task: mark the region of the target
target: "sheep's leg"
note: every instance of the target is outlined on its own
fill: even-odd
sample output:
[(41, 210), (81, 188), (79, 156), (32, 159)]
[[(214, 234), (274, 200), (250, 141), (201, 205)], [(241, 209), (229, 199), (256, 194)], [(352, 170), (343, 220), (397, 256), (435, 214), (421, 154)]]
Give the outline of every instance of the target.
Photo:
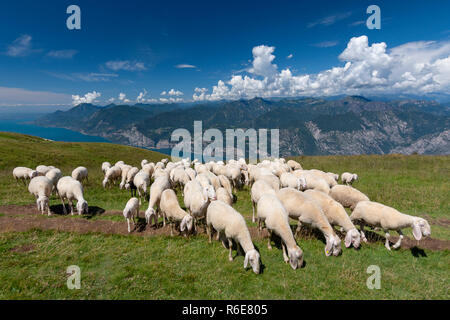
[(241, 243), (237, 243), (237, 251), (239, 255), (245, 256), (245, 254), (243, 249), (241, 245), (239, 244)]
[(73, 204), (72, 200), (69, 199), (68, 201), (71, 211), (71, 215), (74, 215), (74, 211)]
[(360, 231), (361, 239), (365, 242), (367, 242), (367, 239), (364, 233), (364, 228), (365, 224), (362, 222), (358, 225), (360, 225)]
[(403, 235), (403, 234), (401, 230), (399, 230), (397, 231), (399, 235), (399, 239), (393, 246), (394, 249), (396, 249), (400, 247), (401, 245), (402, 240), (404, 236)]
[(269, 228), (268, 230), (269, 235), (268, 238), (268, 249), (270, 250), (272, 249), (271, 242), (272, 236), (272, 232)]
[(220, 232), (217, 232), (216, 240), (218, 241), (220, 238)]
[(127, 217), (128, 232), (129, 234), (131, 232), (130, 221), (129, 217), (128, 219)]
[(228, 238), (229, 252), (229, 261), (233, 261), (232, 252), (232, 245), (233, 243), (231, 238)]
[(384, 230), (385, 232), (385, 239), (386, 237), (385, 243), (385, 247), (389, 250), (391, 250), (389, 242), (390, 237), (389, 230)]
[(211, 243), (212, 243), (212, 230), (211, 225), (207, 225), (206, 231), (207, 231), (208, 238), (208, 242)]
[(299, 218), (298, 223), (294, 236), (294, 238), (298, 236), (301, 230), (302, 224)]
[(282, 240), (282, 248), (283, 254), (283, 258), (286, 264), (287, 263), (289, 262), (289, 258), (287, 253), (287, 249), (285, 244)]
[(173, 231), (174, 223), (172, 222), (170, 222), (170, 228), (171, 234), (169, 235), (173, 236)]
[(252, 217), (252, 222), (255, 223), (255, 204), (252, 200), (252, 208), (253, 212)]

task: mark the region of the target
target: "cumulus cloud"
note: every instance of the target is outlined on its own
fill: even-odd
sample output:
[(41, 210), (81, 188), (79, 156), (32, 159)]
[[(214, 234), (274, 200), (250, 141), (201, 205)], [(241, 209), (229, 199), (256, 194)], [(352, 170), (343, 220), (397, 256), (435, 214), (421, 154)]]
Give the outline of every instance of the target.
[(73, 58), (74, 55), (78, 53), (78, 51), (76, 50), (52, 50), (47, 53), (47, 56), (58, 59), (69, 59)]
[(144, 88), (144, 91), (139, 93), (139, 94), (136, 100), (139, 103), (143, 103), (147, 101), (147, 99), (145, 99), (146, 94), (147, 96), (147, 92)]
[(105, 63), (106, 67), (114, 71), (124, 70), (127, 71), (143, 71), (147, 69), (144, 64), (144, 63), (136, 61), (122, 60), (124, 61), (117, 60), (115, 61), (109, 61)]
[(94, 91), (92, 92), (87, 93), (83, 96), (76, 95), (72, 95), (72, 104), (76, 106), (77, 105), (84, 103), (92, 103), (97, 101), (95, 100), (101, 96), (101, 93), (99, 92)]
[(184, 95), (184, 93), (180, 91), (176, 90), (172, 88), (168, 93), (168, 95), (173, 96), (179, 96)]
[(124, 93), (119, 93), (118, 100), (124, 103), (128, 103), (132, 102), (130, 100), (126, 98), (126, 94)]
[(411, 42), (388, 50), (386, 43), (382, 42), (369, 45), (368, 36), (363, 36), (351, 38), (346, 48), (339, 56), (342, 65), (314, 74), (293, 75), (289, 68), (279, 71), (277, 65), (273, 63), (275, 47), (263, 46), (253, 48), (253, 57), (252, 66), (248, 71), (249, 75), (233, 75), (229, 81), (219, 80), (210, 93), (196, 90), (193, 96), (194, 101), (209, 100), (234, 99), (259, 97), (290, 96), (323, 96), (343, 94), (423, 94), (448, 92), (450, 88), (450, 42)]
[(31, 43), (32, 37), (26, 34), (21, 36), (14, 40), (12, 44), (10, 44), (7, 48), (6, 54), (9, 56), (14, 57), (21, 57), (29, 55), (32, 51), (32, 47)]

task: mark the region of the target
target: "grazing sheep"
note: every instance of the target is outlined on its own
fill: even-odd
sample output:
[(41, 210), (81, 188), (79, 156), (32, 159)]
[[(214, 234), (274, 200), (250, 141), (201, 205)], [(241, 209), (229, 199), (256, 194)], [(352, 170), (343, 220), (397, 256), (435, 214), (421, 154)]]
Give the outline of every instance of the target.
[(82, 184), (78, 181), (69, 176), (65, 176), (58, 180), (57, 187), (58, 193), (63, 205), (64, 214), (67, 214), (67, 209), (66, 211), (64, 200), (67, 199), (70, 207), (71, 207), (71, 215), (74, 214), (72, 201), (74, 200), (78, 201), (76, 206), (79, 215), (81, 215), (88, 212), (88, 204), (83, 196), (83, 188)]
[[(217, 231), (219, 235), (224, 235), (228, 241), (229, 253), (229, 260), (233, 261), (232, 251), (233, 239), (236, 243), (238, 252), (242, 248), (245, 254), (244, 265), (246, 269), (249, 263), (252, 268), (254, 273), (257, 274), (260, 272), (260, 255), (253, 245), (250, 234), (243, 216), (229, 205), (219, 200), (212, 202), (208, 207), (206, 217), (207, 231), (210, 244), (212, 239), (212, 231), (213, 227)], [(222, 240), (222, 243), (226, 249), (225, 240)]]
[(21, 180), (26, 184), (26, 182), (29, 178), (30, 180), (39, 175), (37, 171), (29, 168), (23, 167), (17, 167), (13, 169), (13, 177), (16, 179), (17, 183), (20, 179)]
[(80, 166), (81, 167), (78, 167), (72, 171), (72, 178), (82, 183), (85, 179), (88, 183), (88, 169), (84, 167)]
[(338, 226), (342, 227), (346, 234), (344, 243), (347, 248), (353, 244), (354, 249), (360, 247), (360, 234), (350, 219), (348, 215), (343, 206), (328, 195), (327, 195), (322, 192), (314, 190), (308, 190), (304, 192), (308, 196), (312, 198), (318, 203), (329, 222), (331, 226)]
[(221, 186), (220, 182), (218, 178), (214, 173), (208, 171), (204, 173), (208, 178), (210, 182), (210, 183), (214, 188), (214, 190), (216, 190), (221, 187)]
[(280, 182), (282, 187), (290, 187), (298, 190), (301, 191), (305, 190), (307, 185), (306, 183), (306, 179), (303, 177), (298, 177), (291, 173), (285, 172), (281, 174), (280, 178)]
[(103, 162), (102, 165), (102, 170), (103, 174), (106, 174), (106, 171), (110, 168), (111, 168), (112, 165), (108, 162)]
[(346, 208), (350, 208), (351, 211), (353, 211), (359, 201), (369, 201), (369, 198), (365, 194), (358, 190), (350, 186), (336, 185), (331, 189), (329, 194), (332, 198), (340, 203)]
[(229, 179), (232, 185), (233, 189), (237, 189), (241, 188), (241, 174), (240, 165), (237, 165), (229, 164), (225, 166), (226, 170), (225, 171), (221, 173), (223, 174)]
[(218, 178), (221, 186), (228, 192), (232, 200), (233, 198), (233, 196), (231, 183), (229, 179), (225, 176), (223, 175), (219, 175)]
[(348, 185), (352, 185), (354, 181), (356, 181), (358, 179), (358, 175), (357, 174), (353, 174), (348, 172), (344, 172), (343, 174), (342, 172), (341, 179), (342, 183), (344, 183)]
[(45, 165), (40, 165), (36, 167), (36, 171), (37, 171), (39, 176), (45, 176), (46, 173), (50, 170), (51, 170), (51, 168)]
[(252, 222), (255, 223), (255, 213), (256, 205), (263, 194), (268, 193), (275, 194), (276, 190), (264, 180), (257, 180), (253, 185), (251, 189), (251, 193), (252, 211)]
[(180, 187), (180, 190), (183, 191), (184, 186), (191, 180), (189, 175), (185, 171), (184, 167), (178, 167), (174, 169), (170, 172), (170, 176), (171, 184), (175, 190), (178, 187)]
[(148, 160), (144, 159), (141, 161), (141, 168), (142, 168), (147, 164), (149, 163)]
[(31, 179), (28, 188), (29, 192), (34, 195), (36, 199), (37, 209), (41, 211), (43, 215), (47, 208), (48, 215), (51, 215), (49, 204), (49, 198), (51, 194), (53, 185), (51, 181), (47, 178), (43, 176), (38, 176)]
[(305, 179), (306, 183), (306, 189), (312, 189), (316, 190), (329, 194), (330, 190), (330, 187), (328, 182), (320, 176), (317, 175), (310, 172), (306, 170), (298, 170), (293, 172), (293, 174), (300, 178), (301, 178)]
[(331, 175), (323, 171), (315, 169), (312, 169), (308, 170), (302, 170), (309, 173), (318, 178), (324, 179), (326, 181), (330, 188), (336, 185), (337, 185), (334, 175)]
[(148, 163), (143, 166), (142, 167), (142, 171), (146, 172), (149, 176), (149, 177), (153, 177), (152, 176), (155, 170), (155, 167), (153, 163)]
[[(145, 212), (145, 216), (147, 224), (151, 224), (152, 218), (155, 222), (155, 226), (157, 225), (160, 208), (160, 204), (161, 196), (164, 190), (168, 189), (171, 187), (169, 179), (165, 176), (161, 176), (156, 179), (153, 183), (150, 188), (150, 196), (148, 209)], [(163, 219), (163, 224), (165, 227), (165, 219)], [(155, 205), (157, 207), (156, 212), (154, 209)]]
[(136, 195), (137, 189), (134, 184), (133, 180), (136, 175), (140, 170), (136, 167), (132, 167), (127, 173), (127, 175), (125, 187), (126, 190), (130, 190), (132, 198), (133, 196), (133, 191), (135, 196)]
[(217, 199), (226, 203), (232, 207), (233, 201), (232, 195), (231, 197), (230, 194), (225, 188), (222, 187), (218, 189), (217, 189), (216, 193)]
[(107, 185), (111, 187), (111, 183), (115, 184), (121, 177), (121, 168), (115, 165), (111, 167), (106, 171), (104, 179), (102, 183), (102, 184), (105, 189)]
[(268, 184), (275, 190), (279, 190), (280, 186), (280, 181), (277, 176), (276, 176), (272, 174), (263, 174), (256, 177), (258, 178), (254, 181), (262, 180), (266, 182)]
[(194, 219), (194, 228), (196, 231), (196, 222), (204, 217), (205, 217), (207, 207), (211, 201), (217, 200), (216, 193), (214, 189), (211, 185), (207, 185), (203, 186), (199, 181), (197, 176), (195, 180), (192, 180), (187, 183), (184, 188), (184, 203), (186, 207), (187, 211)]
[(136, 188), (138, 192), (139, 196), (139, 203), (141, 206), (142, 202), (142, 197), (146, 198), (147, 196), (147, 190), (150, 185), (150, 179), (149, 175), (145, 172), (144, 171), (140, 171), (134, 176), (133, 180), (133, 184)]
[(303, 253), (301, 249), (297, 244), (291, 230), (289, 223), (289, 218), (288, 213), (281, 202), (276, 195), (266, 193), (261, 196), (257, 204), (257, 214), (259, 229), (261, 231), (261, 223), (264, 223), (269, 233), (268, 242), (268, 250), (272, 249), (271, 242), (274, 233), (281, 238), (284, 262), (289, 262), (294, 270), (303, 265)]
[(122, 189), (124, 188), (127, 181), (127, 177), (129, 170), (133, 167), (129, 165), (123, 165), (121, 169), (121, 181), (119, 185), (119, 188)]
[(124, 161), (117, 161), (114, 166), (117, 166), (121, 168), (121, 166), (125, 165)]
[(320, 207), (314, 200), (303, 193), (292, 188), (283, 188), (277, 192), (277, 196), (281, 202), (291, 218), (298, 221), (298, 226), (296, 231), (296, 235), (300, 230), (302, 223), (310, 225), (311, 227), (319, 229), (323, 234), (326, 240), (325, 252), (326, 256), (330, 256), (332, 254), (335, 256), (339, 255), (341, 251), (341, 241), (334, 231), (327, 218)]
[(195, 178), (197, 174), (197, 172), (193, 169), (189, 167), (190, 168), (185, 168), (185, 172), (187, 173), (190, 178), (190, 180), (196, 179)]
[(62, 173), (60, 169), (56, 168), (55, 168), (48, 171), (45, 176), (51, 181), (53, 186), (52, 189), (52, 190), (56, 190), (58, 181), (62, 177)]
[(286, 164), (290, 167), (292, 171), (297, 170), (301, 170), (303, 169), (301, 165), (297, 162), (293, 160), (288, 160)]
[(169, 173), (163, 169), (161, 168), (156, 168), (155, 166), (155, 169), (151, 177), (155, 180), (160, 177), (164, 177), (163, 176), (169, 179)]
[(389, 250), (391, 250), (389, 242), (390, 237), (389, 230), (395, 230), (399, 235), (399, 239), (393, 246), (394, 250), (400, 247), (403, 237), (402, 229), (411, 227), (414, 238), (419, 241), (424, 236), (431, 236), (431, 231), (430, 226), (426, 220), (422, 218), (405, 214), (404, 214), (393, 208), (376, 202), (368, 201), (359, 201), (350, 217), (351, 221), (358, 221), (360, 226), (361, 236), (364, 242), (368, 242), (364, 234), (364, 226), (367, 224), (373, 227), (380, 227), (384, 230), (386, 238), (385, 243), (385, 247)]
[(123, 211), (123, 214), (127, 221), (128, 229), (128, 233), (132, 232), (131, 231), (130, 224), (130, 218), (133, 222), (134, 227), (136, 224), (135, 217), (139, 217), (139, 212), (140, 208), (139, 201), (136, 197), (132, 197), (134, 198), (129, 199)]
[(337, 183), (339, 179), (339, 174), (336, 174), (332, 172), (327, 172), (327, 174), (331, 176)]
[(170, 161), (166, 158), (165, 158), (161, 160), (161, 164), (162, 162), (164, 165), (168, 165), (166, 164)]
[(171, 189), (167, 189), (162, 192), (160, 203), (160, 209), (164, 220), (167, 219), (170, 224), (171, 228), (171, 236), (173, 236), (173, 231), (175, 222), (179, 223), (180, 227), (180, 232), (184, 232), (186, 230), (188, 234), (192, 231), (193, 225), (193, 217), (180, 207), (176, 193)]

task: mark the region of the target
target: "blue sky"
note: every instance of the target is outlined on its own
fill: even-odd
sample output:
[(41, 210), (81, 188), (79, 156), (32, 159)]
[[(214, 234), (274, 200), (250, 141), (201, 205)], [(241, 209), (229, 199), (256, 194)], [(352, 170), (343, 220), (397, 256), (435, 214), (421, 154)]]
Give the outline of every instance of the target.
[[(109, 101), (134, 103), (141, 92), (142, 102), (205, 100), (247, 98), (254, 96), (290, 96), (348, 94), (357, 93), (374, 95), (420, 93), (424, 95), (447, 94), (450, 87), (450, 21), (448, 17), (450, 1), (232, 1), (221, 2), (215, 1), (25, 1), (17, 0), (0, 5), (0, 105), (69, 104), (84, 101), (102, 103)], [(81, 30), (67, 30), (66, 25), (66, 7), (76, 3), (81, 9)], [(366, 8), (373, 3), (381, 8), (381, 30), (369, 30), (365, 23), (367, 17)]]

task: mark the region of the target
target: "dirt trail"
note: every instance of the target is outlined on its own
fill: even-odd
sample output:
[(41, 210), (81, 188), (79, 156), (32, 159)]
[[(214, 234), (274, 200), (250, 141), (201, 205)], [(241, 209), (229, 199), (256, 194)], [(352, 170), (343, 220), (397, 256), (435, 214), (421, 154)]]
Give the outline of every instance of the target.
[[(5, 232), (24, 232), (33, 229), (62, 231), (67, 232), (76, 232), (81, 234), (94, 233), (128, 235), (125, 219), (121, 222), (106, 220), (90, 220), (95, 216), (122, 216), (122, 212), (118, 211), (106, 211), (100, 208), (96, 207), (89, 208), (90, 215), (79, 217), (64, 217), (62, 211), (62, 206), (55, 206), (51, 208), (54, 215), (51, 217), (38, 213), (35, 205), (17, 206), (19, 205), (8, 205), (4, 206), (0, 206), (0, 213), (3, 214), (0, 218), (0, 233)], [(450, 241), (430, 238), (424, 238), (420, 242), (405, 236), (401, 246), (402, 249), (415, 249), (420, 251), (420, 249), (441, 250), (450, 250)], [(140, 236), (170, 235), (170, 229), (168, 226), (159, 228), (146, 227), (141, 213), (141, 218), (136, 228), (130, 235)], [(260, 239), (267, 236), (266, 230), (259, 234), (256, 227), (250, 227), (250, 232), (253, 239)], [(367, 231), (366, 234), (370, 242), (384, 241), (385, 238), (373, 232)], [(301, 238), (322, 237), (315, 232), (310, 232), (307, 230), (301, 234)], [(398, 239), (392, 236), (392, 241), (394, 242)]]

